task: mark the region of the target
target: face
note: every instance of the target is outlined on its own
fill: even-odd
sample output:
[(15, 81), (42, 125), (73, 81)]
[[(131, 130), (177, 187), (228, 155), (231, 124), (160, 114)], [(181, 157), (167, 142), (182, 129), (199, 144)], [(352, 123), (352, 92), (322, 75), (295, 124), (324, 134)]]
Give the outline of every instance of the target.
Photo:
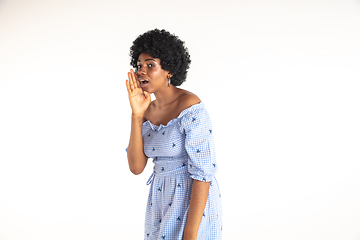
[(160, 59), (151, 57), (148, 53), (140, 53), (137, 63), (137, 72), (139, 79), (141, 88), (146, 91), (150, 93), (154, 93), (160, 89), (168, 86), (168, 79), (171, 75), (168, 71), (161, 69)]

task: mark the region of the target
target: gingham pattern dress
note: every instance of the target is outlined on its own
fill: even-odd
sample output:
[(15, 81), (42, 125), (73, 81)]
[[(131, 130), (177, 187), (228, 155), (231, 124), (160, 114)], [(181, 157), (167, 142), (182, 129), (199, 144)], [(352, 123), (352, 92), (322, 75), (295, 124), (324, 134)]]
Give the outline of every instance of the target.
[(222, 233), (222, 217), (221, 196), (216, 178), (214, 176), (217, 171), (217, 166), (215, 153), (212, 127), (208, 112), (206, 110), (202, 101), (182, 111), (178, 117), (172, 120), (165, 126), (163, 125), (157, 126), (148, 121), (144, 122), (142, 131), (144, 147), (144, 152), (148, 157), (153, 159), (154, 166), (154, 170), (148, 182), (150, 189), (147, 203), (144, 238), (146, 240), (182, 240), (183, 233), (187, 218), (189, 208), (191, 193), (193, 179), (210, 183), (209, 193), (205, 209), (202, 218), (198, 233), (198, 240), (216, 240), (221, 239)]

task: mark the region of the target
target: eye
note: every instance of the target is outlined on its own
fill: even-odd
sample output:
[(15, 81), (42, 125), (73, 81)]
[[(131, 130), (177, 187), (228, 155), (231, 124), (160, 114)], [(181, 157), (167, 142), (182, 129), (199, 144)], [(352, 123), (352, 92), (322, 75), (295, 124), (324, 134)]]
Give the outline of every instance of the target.
[(148, 65), (149, 68), (154, 67), (154, 64), (150, 63)]

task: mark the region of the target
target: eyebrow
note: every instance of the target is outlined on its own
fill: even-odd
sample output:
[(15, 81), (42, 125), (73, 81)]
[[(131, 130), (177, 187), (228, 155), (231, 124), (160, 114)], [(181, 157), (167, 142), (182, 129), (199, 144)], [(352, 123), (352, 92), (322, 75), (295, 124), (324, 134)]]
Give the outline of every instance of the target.
[[(148, 61), (150, 61), (151, 60), (156, 62), (156, 60), (151, 58), (147, 59), (146, 58), (145, 62)], [(141, 62), (139, 59), (137, 62)]]

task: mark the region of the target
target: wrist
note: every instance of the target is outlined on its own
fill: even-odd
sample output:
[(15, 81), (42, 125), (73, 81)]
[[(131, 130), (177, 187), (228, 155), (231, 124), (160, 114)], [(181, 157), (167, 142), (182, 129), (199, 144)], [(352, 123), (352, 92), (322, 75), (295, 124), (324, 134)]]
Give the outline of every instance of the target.
[(144, 119), (144, 114), (134, 113), (132, 113), (132, 119), (136, 121), (137, 122), (141, 122), (142, 123)]

